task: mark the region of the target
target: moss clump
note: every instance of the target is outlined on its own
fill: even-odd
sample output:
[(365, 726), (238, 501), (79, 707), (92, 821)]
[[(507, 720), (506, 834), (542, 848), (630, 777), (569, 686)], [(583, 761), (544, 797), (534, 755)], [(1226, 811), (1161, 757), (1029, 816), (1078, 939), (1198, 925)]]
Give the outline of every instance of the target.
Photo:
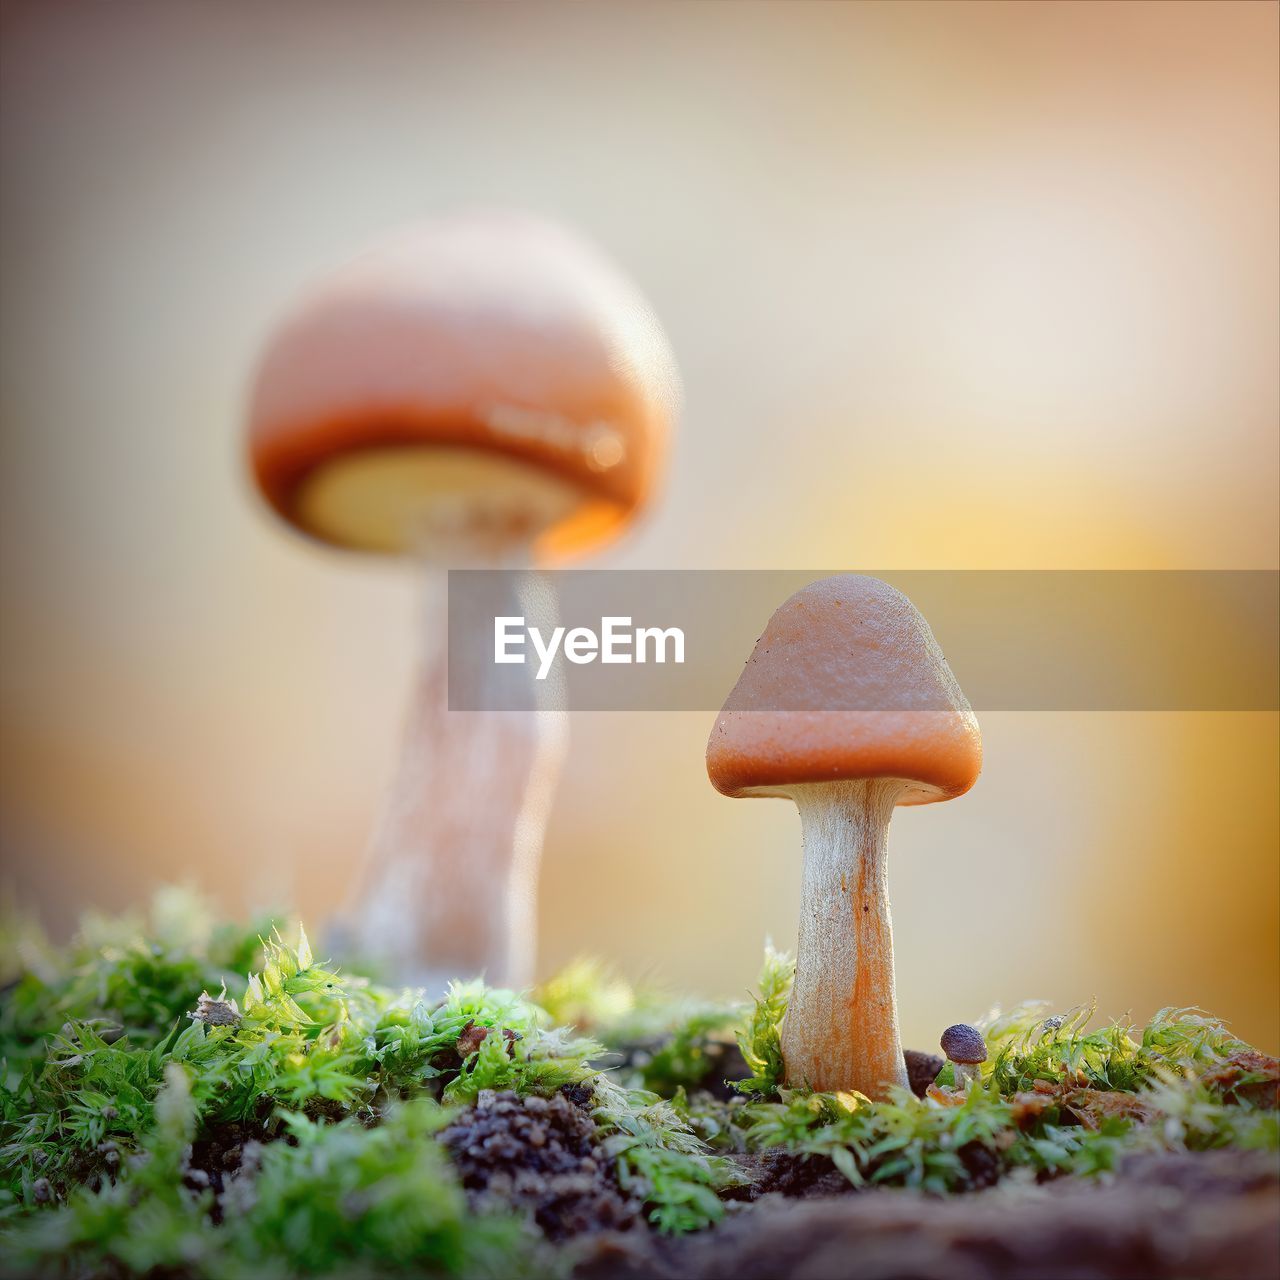
[(1164, 1009), (1141, 1029), (1117, 1022), (1091, 1032), (1092, 1005), (1054, 1016), (1043, 1005), (1027, 1004), (982, 1024), (990, 1055), (979, 1087), (955, 1092), (949, 1063), (923, 1099), (897, 1089), (887, 1101), (873, 1103), (858, 1093), (821, 1093), (783, 1088), (780, 1037), (791, 972), (786, 958), (770, 951), (761, 975), (761, 993), (740, 1040), (754, 1076), (738, 1085), (755, 1100), (734, 1112), (702, 1100), (696, 1108), (704, 1124), (721, 1119), (714, 1147), (748, 1156), (782, 1150), (803, 1159), (829, 1162), (853, 1185), (910, 1186), (937, 1193), (975, 1190), (1019, 1169), (1042, 1179), (1064, 1174), (1093, 1175), (1112, 1170), (1123, 1156), (1142, 1152), (1280, 1148), (1279, 1064), (1233, 1037), (1223, 1024), (1193, 1009)]
[[(784, 1089), (780, 1042), (793, 968), (787, 956), (769, 951), (754, 1006), (675, 1002), (579, 964), (530, 998), (476, 984), (456, 984), (442, 1000), (379, 985), (317, 960), (303, 930), (287, 941), (274, 927), (218, 928), (196, 901), (166, 892), (148, 919), (90, 920), (69, 948), (51, 949), (25, 927), (6, 943), (13, 971), (0, 1019), (4, 1061), (0, 1106), (0, 1246), (5, 1274), (130, 1276), (556, 1275), (571, 1267), (577, 1237), (604, 1230), (683, 1235), (713, 1227), (731, 1204), (772, 1189), (911, 1186), (942, 1194), (974, 1190), (1002, 1179), (1104, 1174), (1133, 1153), (1277, 1147), (1276, 1065), (1194, 1010), (1165, 1010), (1142, 1029), (1115, 1024), (1090, 1032), (1090, 1008), (1055, 1017), (1029, 1006), (984, 1026), (991, 1055), (979, 1087), (956, 1093), (945, 1070), (924, 1099), (901, 1091), (886, 1101)], [(509, 1153), (496, 1172), (490, 1154)]]
[[(540, 1007), (512, 992), (459, 983), (441, 1001), (383, 987), (316, 961), (304, 930), (294, 940), (196, 927), (203, 916), (192, 902), (192, 929), (177, 928), (178, 900), (166, 894), (158, 920), (90, 924), (64, 953), (24, 941), (25, 955), (38, 955), (12, 986), (0, 1021), (5, 1059), (0, 1106), (0, 1206), (7, 1263), (35, 1274), (143, 1274), (158, 1268), (201, 1274), (333, 1274), (385, 1266), (465, 1275), (555, 1269), (518, 1208), (470, 1213), (456, 1172), (435, 1136), (487, 1090), (546, 1099), (576, 1089), (612, 1180), (659, 1231), (702, 1228), (724, 1212), (717, 1192), (736, 1180), (730, 1164), (707, 1150), (668, 1101), (616, 1083), (596, 1065), (605, 1048), (552, 1021)], [(257, 967), (237, 984), (234, 968), (247, 958)]]

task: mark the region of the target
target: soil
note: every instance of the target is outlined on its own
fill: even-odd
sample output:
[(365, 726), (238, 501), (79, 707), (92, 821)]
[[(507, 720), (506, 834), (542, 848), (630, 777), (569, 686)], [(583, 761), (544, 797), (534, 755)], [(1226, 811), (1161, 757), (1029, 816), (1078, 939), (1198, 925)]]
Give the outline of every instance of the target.
[[(781, 1148), (752, 1155), (736, 1155), (729, 1157), (746, 1174), (748, 1182), (724, 1194), (727, 1200), (739, 1202), (755, 1202), (774, 1196), (796, 1199), (828, 1198), (856, 1194), (856, 1189), (827, 1156), (800, 1157)], [(998, 1154), (976, 1141), (960, 1147), (957, 1152), (965, 1167), (971, 1188), (976, 1191), (995, 1186), (1006, 1172)]]
[(441, 1135), (471, 1200), (478, 1209), (495, 1200), (529, 1214), (549, 1240), (558, 1241), (602, 1231), (624, 1231), (639, 1224), (641, 1205), (621, 1192), (613, 1172), (613, 1162), (600, 1151), (596, 1127), (590, 1115), (590, 1090), (580, 1087), (563, 1090), (549, 1099), (519, 1096), (513, 1092), (481, 1091), (475, 1108), (462, 1113)]
[(192, 1144), (185, 1164), (184, 1185), (195, 1191), (212, 1189), (214, 1196), (210, 1211), (213, 1222), (222, 1222), (224, 1215), (224, 1197), (233, 1182), (242, 1174), (256, 1171), (264, 1145), (269, 1139), (263, 1122), (244, 1124), (232, 1122), (221, 1126)]
[[(713, 1230), (675, 1241), (654, 1235), (644, 1224), (642, 1204), (621, 1189), (591, 1116), (592, 1089), (586, 1084), (566, 1087), (548, 1099), (486, 1090), (440, 1134), (474, 1207), (500, 1205), (524, 1212), (550, 1242), (565, 1243), (578, 1262), (574, 1280), (1039, 1280), (1223, 1280), (1280, 1276), (1280, 1164), (1272, 1154), (1233, 1151), (1129, 1156), (1109, 1180), (1060, 1179), (1042, 1184), (1003, 1169), (997, 1154), (975, 1143), (960, 1149), (974, 1191), (942, 1198), (891, 1189), (856, 1190), (825, 1157), (801, 1158), (782, 1150), (736, 1157), (750, 1183), (729, 1195), (727, 1220)], [(226, 1127), (193, 1145), (185, 1181), (215, 1191), (215, 1217), (220, 1216), (222, 1193), (239, 1171), (255, 1166), (264, 1135), (261, 1122)], [(1015, 1096), (1029, 1121), (1051, 1104), (1076, 1123), (1096, 1127), (1119, 1107), (1141, 1105), (1136, 1099), (1064, 1083)], [(1225, 1063), (1220, 1087), (1261, 1104), (1275, 1103), (1280, 1065), (1255, 1054)], [(924, 1095), (944, 1063), (939, 1057), (908, 1050), (904, 1055), (914, 1093)], [(716, 1059), (706, 1082), (715, 1087), (732, 1064)], [(477, 1049), (486, 1029), (477, 1027), (472, 1034)]]
[(1007, 1179), (997, 1188), (943, 1199), (900, 1190), (878, 1190), (797, 1200), (774, 1193), (742, 1207), (715, 1231), (673, 1242), (634, 1233), (594, 1238), (579, 1264), (574, 1280), (922, 1280), (1232, 1280), (1280, 1275), (1280, 1170), (1271, 1154), (1224, 1152), (1131, 1157), (1109, 1182), (1064, 1179), (1043, 1185)]

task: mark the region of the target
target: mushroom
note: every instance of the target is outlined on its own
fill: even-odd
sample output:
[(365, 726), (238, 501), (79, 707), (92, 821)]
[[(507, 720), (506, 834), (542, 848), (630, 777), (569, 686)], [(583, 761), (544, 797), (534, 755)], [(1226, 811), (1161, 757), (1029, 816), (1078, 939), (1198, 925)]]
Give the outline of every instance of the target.
[(981, 1033), (970, 1024), (956, 1024), (949, 1027), (942, 1033), (940, 1044), (947, 1058), (954, 1066), (954, 1085), (957, 1090), (966, 1090), (971, 1083), (978, 1083), (981, 1077), (980, 1064), (987, 1060), (987, 1048)]
[(322, 279), (272, 335), (260, 362), (249, 413), (248, 446), (253, 475), (265, 500), (288, 524), (315, 539), (346, 548), (416, 558), (429, 587), (418, 679), (400, 762), (369, 847), (347, 923), (350, 944), (426, 985), (481, 972), (494, 984), (525, 986), (532, 978), (536, 878), (545, 823), (564, 746), (563, 716), (530, 689), (512, 691), (513, 668), (487, 665), (485, 679), (505, 682), (502, 698), (484, 701), (510, 710), (452, 711), (447, 708), (446, 568), (453, 566), (508, 568), (551, 564), (598, 547), (621, 532), (650, 498), (677, 400), (676, 369), (661, 328), (637, 291), (591, 248), (564, 229), (522, 214), (459, 215), (410, 228)]
[(813, 583), (792, 596), (774, 613), (717, 719), (707, 747), (707, 769), (714, 787), (727, 796), (786, 797), (798, 806), (803, 832), (803, 878), (796, 978), (781, 1037), (788, 1084), (826, 1091), (855, 1090), (877, 1099), (892, 1085), (908, 1087), (897, 1022), (885, 841), (894, 806), (942, 801), (970, 789), (981, 768), (981, 743), (976, 720), (923, 617), (903, 594), (875, 578), (842, 574)]

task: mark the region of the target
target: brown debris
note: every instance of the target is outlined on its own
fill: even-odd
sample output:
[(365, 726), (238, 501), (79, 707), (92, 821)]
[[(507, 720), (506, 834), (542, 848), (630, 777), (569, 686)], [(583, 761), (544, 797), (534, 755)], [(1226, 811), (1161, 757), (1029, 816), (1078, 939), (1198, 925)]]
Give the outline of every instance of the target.
[[(477, 1052), (492, 1028), (478, 1024), (472, 1018), (464, 1027), (456, 1043), (456, 1052), (459, 1058), (464, 1061), (473, 1054)], [(508, 1048), (521, 1038), (517, 1032), (510, 1028), (503, 1028), (502, 1033), (507, 1043)]]
[(1116, 1117), (1139, 1123), (1146, 1123), (1154, 1117), (1152, 1111), (1139, 1095), (1124, 1092), (1106, 1091), (1089, 1088), (1081, 1088), (1068, 1091), (1063, 1098), (1063, 1108), (1088, 1129), (1098, 1129), (1105, 1119)]
[(1140, 1096), (1125, 1092), (1099, 1090), (1068, 1083), (1057, 1084), (1037, 1079), (1032, 1090), (1015, 1093), (1010, 1099), (1013, 1123), (1023, 1129), (1029, 1129), (1048, 1111), (1059, 1110), (1062, 1123), (1082, 1125), (1095, 1131), (1106, 1118), (1119, 1117), (1143, 1124), (1152, 1118), (1151, 1109)]
[(1014, 1124), (1021, 1129), (1029, 1129), (1037, 1122), (1044, 1112), (1059, 1105), (1060, 1098), (1057, 1094), (1037, 1089), (1033, 1091), (1023, 1091), (1012, 1095), (1009, 1099), (1012, 1109), (1011, 1117)]
[[(1269, 1109), (1280, 1109), (1280, 1059), (1249, 1049), (1234, 1053), (1220, 1066), (1205, 1073), (1201, 1078), (1205, 1084), (1221, 1092), (1227, 1101), (1239, 1101)], [(1242, 1083), (1243, 1077), (1262, 1077)]]

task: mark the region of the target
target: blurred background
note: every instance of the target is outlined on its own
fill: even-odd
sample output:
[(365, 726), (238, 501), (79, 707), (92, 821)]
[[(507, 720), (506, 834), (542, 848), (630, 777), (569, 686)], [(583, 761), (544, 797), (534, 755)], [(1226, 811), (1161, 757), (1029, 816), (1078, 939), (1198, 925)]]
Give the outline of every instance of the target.
[[(166, 881), (201, 885), (231, 912), (286, 902), (322, 922), (340, 901), (393, 763), (413, 660), (416, 583), (394, 565), (312, 548), (267, 515), (249, 491), (240, 450), (247, 381), (263, 336), (301, 284), (393, 224), (469, 203), (523, 205), (576, 224), (624, 265), (664, 319), (682, 367), (687, 401), (663, 496), (642, 528), (591, 565), (622, 568), (1277, 568), (1278, 561), (1277, 12), (1270, 4), (207, 5), (6, 4), (0, 120), (3, 172), (0, 819), (6, 885), (59, 931), (87, 904), (122, 908)], [(1277, 717), (1272, 713), (1015, 713), (984, 716), (985, 775), (961, 803), (898, 813), (890, 870), (905, 1042), (931, 1047), (943, 1025), (1028, 996), (1144, 1017), (1162, 1004), (1203, 1004), (1267, 1050), (1279, 1047)], [(793, 944), (799, 891), (799, 822), (790, 804), (724, 800), (704, 777), (705, 715), (580, 713), (546, 845), (540, 912), (542, 973), (584, 952), (688, 990), (737, 995), (753, 982), (764, 935)], [(955, 921), (979, 920), (957, 955)]]

